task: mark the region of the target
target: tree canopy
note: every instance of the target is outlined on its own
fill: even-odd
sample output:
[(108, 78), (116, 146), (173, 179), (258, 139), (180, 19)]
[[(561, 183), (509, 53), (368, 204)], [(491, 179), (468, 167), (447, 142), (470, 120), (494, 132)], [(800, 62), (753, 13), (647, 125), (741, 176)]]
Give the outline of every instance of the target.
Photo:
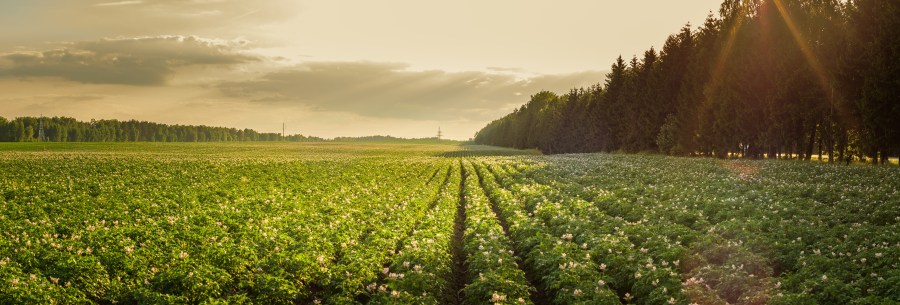
[[(144, 121), (92, 120), (88, 122), (78, 121), (74, 118), (62, 117), (41, 118), (33, 117), (21, 117), (11, 120), (0, 117), (0, 142), (23, 142), (40, 141), (63, 142), (208, 142), (231, 141), (318, 141), (322, 138), (299, 135), (288, 135), (282, 138), (281, 133), (263, 133), (250, 129), (243, 129), (190, 125), (169, 125)], [(44, 138), (40, 138), (40, 129), (42, 125), (44, 132)]]
[(813, 155), (828, 155), (833, 162), (867, 157), (875, 162), (885, 162), (888, 156), (900, 156), (900, 14), (900, 2), (884, 0), (839, 1), (835, 0), (795, 1), (787, 0), (725, 0), (717, 15), (710, 14), (703, 24), (695, 28), (688, 24), (667, 38), (661, 50), (649, 49), (642, 56), (615, 60), (604, 83), (587, 88), (573, 89), (562, 95), (546, 92), (537, 93), (522, 107), (484, 127), (474, 138), (476, 143), (521, 148), (537, 148), (546, 153), (617, 151), (631, 152), (652, 151), (675, 155), (697, 155), (811, 159)]

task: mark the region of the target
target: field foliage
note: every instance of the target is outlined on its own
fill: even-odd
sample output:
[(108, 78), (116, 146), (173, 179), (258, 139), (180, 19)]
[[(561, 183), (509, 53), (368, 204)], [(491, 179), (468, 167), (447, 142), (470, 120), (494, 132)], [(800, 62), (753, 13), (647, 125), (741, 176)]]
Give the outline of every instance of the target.
[(533, 152), (478, 146), (354, 143), (116, 143), (0, 143), (0, 304), (656, 304), (896, 304), (900, 296), (900, 172), (895, 167), (830, 165), (788, 161), (733, 161), (619, 154), (537, 155)]

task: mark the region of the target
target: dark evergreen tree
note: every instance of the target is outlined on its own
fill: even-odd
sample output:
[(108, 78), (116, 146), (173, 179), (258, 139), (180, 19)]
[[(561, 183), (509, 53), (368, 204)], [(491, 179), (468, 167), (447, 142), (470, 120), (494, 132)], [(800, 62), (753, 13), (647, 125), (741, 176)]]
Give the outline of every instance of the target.
[(900, 2), (881, 0), (840, 1), (836, 0), (794, 1), (782, 0), (725, 0), (716, 16), (711, 14), (695, 32), (687, 25), (666, 40), (659, 54), (652, 48), (628, 62), (618, 57), (603, 83), (584, 89), (574, 89), (556, 99), (549, 99), (550, 93), (542, 92), (511, 114), (489, 124), (475, 136), (477, 143), (523, 148), (537, 148), (549, 153), (609, 151), (656, 151), (678, 155), (702, 155), (722, 157), (824, 159), (846, 162), (865, 157), (880, 164), (900, 152)]

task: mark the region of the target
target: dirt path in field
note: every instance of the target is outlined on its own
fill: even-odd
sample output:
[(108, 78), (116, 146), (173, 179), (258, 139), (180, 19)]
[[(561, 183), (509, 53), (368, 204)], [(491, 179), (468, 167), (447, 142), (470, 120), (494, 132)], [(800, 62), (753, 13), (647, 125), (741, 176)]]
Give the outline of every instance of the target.
[(750, 163), (745, 162), (733, 161), (720, 161), (719, 165), (731, 171), (735, 174), (742, 180), (747, 180), (753, 177), (760, 169), (758, 165)]
[(465, 286), (468, 278), (467, 273), (468, 267), (466, 261), (466, 254), (464, 248), (464, 236), (466, 217), (466, 202), (464, 194), (465, 181), (467, 173), (462, 165), (462, 161), (460, 160), (460, 166), (461, 176), (459, 188), (459, 198), (457, 206), (457, 212), (454, 224), (454, 233), (451, 244), (451, 250), (453, 258), (452, 273), (453, 274), (452, 291), (455, 296), (455, 305), (461, 304), (463, 299), (462, 290)]
[(519, 247), (515, 247), (514, 237), (510, 236), (509, 229), (506, 219), (502, 214), (494, 198), (488, 195), (484, 185), (483, 175), (493, 174), (491, 173), (484, 173), (481, 171), (477, 171), (479, 186), (484, 192), (490, 203), (490, 208), (497, 218), (503, 230), (504, 234), (513, 244), (516, 255), (514, 256), (518, 265), (524, 272), (527, 280), (531, 286), (535, 288), (535, 290), (530, 296), (531, 301), (536, 305), (550, 304), (549, 294), (545, 290), (541, 284), (540, 276), (529, 271), (529, 268), (522, 268), (524, 265), (524, 258), (519, 255), (524, 252)]
[[(691, 248), (691, 253), (683, 259), (682, 270), (687, 279), (684, 283), (684, 293), (693, 303), (710, 304), (762, 305), (767, 303), (771, 297), (772, 291), (780, 285), (773, 277), (774, 271), (766, 258), (748, 249), (746, 245), (729, 239), (717, 232), (709, 231), (707, 240), (695, 243)], [(722, 160), (717, 164), (731, 172), (743, 181), (751, 180), (760, 170), (760, 166), (754, 162), (730, 160)], [(728, 281), (742, 283), (738, 286), (727, 285)]]
[(749, 249), (744, 245), (728, 239), (715, 232), (710, 232), (708, 240), (695, 243), (691, 248), (691, 254), (685, 257), (680, 269), (687, 279), (683, 284), (685, 296), (693, 303), (705, 304), (764, 305), (771, 299), (773, 291), (781, 284), (773, 277), (775, 273), (767, 258)]

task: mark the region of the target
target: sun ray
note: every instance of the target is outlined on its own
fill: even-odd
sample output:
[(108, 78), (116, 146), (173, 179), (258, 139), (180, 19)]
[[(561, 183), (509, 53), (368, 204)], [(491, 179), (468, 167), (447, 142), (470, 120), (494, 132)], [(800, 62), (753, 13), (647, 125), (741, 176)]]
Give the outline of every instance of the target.
[(774, 3), (780, 15), (786, 24), (803, 56), (815, 75), (823, 92), (829, 92), (832, 83), (824, 67), (818, 59), (816, 55), (810, 47), (802, 32), (798, 28), (782, 0), (773, 0)]
[(706, 106), (711, 104), (715, 94), (722, 82), (722, 77), (724, 73), (736, 41), (738, 31), (742, 23), (742, 15), (739, 13), (737, 19), (732, 22), (728, 32), (726, 40), (717, 58), (711, 74), (709, 75), (711, 76), (704, 91), (705, 102)]

